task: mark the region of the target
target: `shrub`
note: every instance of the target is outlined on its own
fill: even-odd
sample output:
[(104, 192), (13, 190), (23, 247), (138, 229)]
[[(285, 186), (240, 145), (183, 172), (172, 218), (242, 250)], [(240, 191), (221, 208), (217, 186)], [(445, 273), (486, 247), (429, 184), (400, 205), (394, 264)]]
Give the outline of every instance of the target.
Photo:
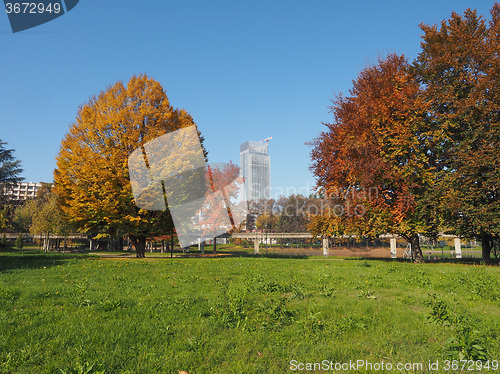
[(15, 247), (18, 249), (22, 249), (23, 247), (23, 239), (22, 234), (19, 234), (15, 242)]

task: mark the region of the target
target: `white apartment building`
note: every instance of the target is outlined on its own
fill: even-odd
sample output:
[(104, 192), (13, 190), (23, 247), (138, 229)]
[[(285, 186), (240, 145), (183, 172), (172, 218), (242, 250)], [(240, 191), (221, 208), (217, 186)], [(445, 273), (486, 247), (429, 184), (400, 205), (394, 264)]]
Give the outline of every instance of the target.
[(4, 191), (4, 195), (9, 199), (18, 201), (19, 200), (25, 200), (30, 199), (36, 197), (37, 191), (42, 185), (42, 183), (25, 182), (21, 182), (14, 185), (10, 188)]

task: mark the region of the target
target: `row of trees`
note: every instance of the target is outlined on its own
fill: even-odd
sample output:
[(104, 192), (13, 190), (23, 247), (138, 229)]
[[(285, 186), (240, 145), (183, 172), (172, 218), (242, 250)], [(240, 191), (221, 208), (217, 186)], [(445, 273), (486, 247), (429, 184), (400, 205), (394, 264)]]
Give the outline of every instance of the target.
[[(415, 262), (424, 261), (419, 244), (419, 233), (431, 237), (443, 230), (450, 230), (459, 235), (478, 238), (483, 243), (483, 258), (487, 260), (500, 235), (500, 205), (498, 197), (500, 182), (499, 152), (500, 140), (500, 58), (498, 54), (500, 39), (500, 5), (494, 4), (489, 24), (474, 11), (469, 10), (462, 16), (455, 14), (439, 26), (421, 26), (424, 33), (421, 52), (415, 61), (409, 62), (405, 57), (392, 54), (362, 71), (354, 83), (349, 96), (340, 95), (331, 106), (334, 119), (313, 143), (311, 168), (316, 177), (321, 198), (313, 202), (301, 196), (293, 196), (263, 210), (256, 225), (278, 231), (305, 231), (307, 223), (313, 233), (331, 236), (349, 234), (373, 237), (383, 233), (398, 233), (412, 244)], [(146, 186), (149, 173), (162, 174), (162, 182), (174, 177), (175, 183), (191, 188), (190, 179), (200, 179), (203, 173), (182, 173), (174, 176), (171, 171), (201, 169), (192, 162), (200, 157), (187, 159), (172, 151), (168, 164), (158, 162), (160, 152), (146, 153), (147, 144), (163, 135), (195, 125), (187, 111), (171, 107), (162, 85), (145, 75), (134, 76), (126, 85), (119, 81), (80, 107), (75, 122), (62, 142), (54, 175), (54, 189), (36, 202), (29, 203), (17, 214), (20, 221), (36, 222), (46, 206), (49, 212), (57, 208), (73, 229), (96, 236), (130, 237), (138, 257), (144, 257), (146, 237), (173, 234), (174, 226), (166, 198), (160, 201), (167, 209), (155, 210), (139, 208), (135, 203), (130, 179), (129, 158), (137, 149), (139, 170), (143, 159), (148, 170), (143, 176)], [(20, 168), (10, 153), (0, 153), (0, 161), (11, 166), (11, 174), (0, 168), (0, 183), (16, 181)], [(177, 201), (188, 201), (183, 189), (176, 192)], [(171, 187), (163, 182), (158, 187), (165, 191)], [(220, 219), (215, 215), (206, 218), (207, 222)], [(181, 149), (183, 145), (173, 142), (170, 146)], [(153, 169), (150, 156), (157, 159)], [(203, 146), (203, 138), (198, 131), (199, 142)], [(203, 149), (202, 160), (208, 153)]]
[(21, 231), (44, 236), (44, 251), (48, 251), (50, 243), (50, 235), (63, 236), (67, 236), (72, 230), (70, 224), (60, 206), (58, 197), (53, 190), (50, 184), (45, 183), (37, 190), (37, 195), (34, 199), (28, 200), (18, 207), (15, 211), (14, 223)]
[[(21, 161), (15, 158), (13, 149), (6, 149), (7, 142), (0, 140), (0, 232), (5, 232), (7, 229), (12, 230), (46, 235), (46, 239), (50, 234), (65, 235), (70, 232), (70, 227), (59, 205), (58, 196), (53, 192), (50, 184), (45, 184), (38, 190), (36, 198), (28, 201), (17, 200), (13, 200), (8, 192), (17, 184), (23, 180), (21, 174), (23, 170), (21, 167)], [(20, 235), (15, 243), (18, 248), (22, 245), (22, 238)], [(47, 251), (49, 241), (45, 240), (45, 248)]]
[(255, 228), (259, 230), (265, 230), (271, 232), (308, 232), (309, 216), (320, 211), (322, 202), (316, 195), (312, 194), (308, 197), (298, 194), (294, 194), (287, 197), (282, 196), (276, 199), (252, 201), (250, 205), (250, 210), (259, 213), (255, 221)]
[[(239, 170), (234, 164), (226, 164), (222, 167), (200, 168), (201, 162), (206, 161), (207, 153), (203, 148), (203, 136), (195, 130), (195, 139), (187, 139), (181, 134), (166, 142), (171, 149), (164, 149), (166, 144), (151, 148), (152, 141), (177, 130), (194, 126), (194, 121), (186, 111), (172, 108), (164, 90), (158, 82), (144, 75), (132, 77), (126, 86), (120, 81), (79, 108), (76, 120), (63, 140), (60, 151), (56, 158), (57, 167), (54, 173), (54, 186), (45, 185), (39, 189), (37, 197), (18, 207), (11, 222), (20, 230), (46, 235), (53, 234), (65, 236), (68, 232), (80, 231), (94, 238), (119, 238), (128, 235), (136, 250), (137, 257), (144, 257), (147, 237), (167, 236), (174, 238), (174, 223), (165, 196), (173, 197), (178, 208), (184, 203), (189, 212), (197, 207), (189, 202), (209, 192), (222, 191), (209, 196), (200, 207), (207, 211), (200, 218), (200, 224), (205, 228), (216, 228), (229, 213), (220, 200), (226, 201), (232, 198), (239, 183), (228, 184), (236, 179)], [(3, 165), (12, 169), (0, 183), (6, 186), (19, 182), (22, 178), (6, 178), (22, 171), (17, 167), (20, 162), (11, 160), (11, 151), (7, 151)], [(134, 197), (131, 181), (134, 172), (137, 184), (147, 186), (140, 198), (153, 208), (141, 206)], [(139, 153), (136, 162), (130, 163), (130, 155)], [(229, 214), (229, 223), (235, 227), (234, 214)], [(143, 160), (148, 171), (141, 174)], [(157, 202), (164, 204), (163, 208), (157, 209)], [(158, 187), (163, 190), (157, 198)], [(155, 186), (152, 182), (162, 181)]]
[(461, 16), (455, 13), (439, 26), (420, 25), (424, 33), (419, 56), (411, 63), (403, 56), (391, 54), (376, 64), (363, 70), (354, 82), (349, 96), (341, 95), (334, 100), (331, 109), (334, 119), (313, 143), (311, 169), (316, 177), (319, 190), (328, 200), (338, 204), (364, 207), (356, 213), (339, 215), (331, 209), (312, 218), (310, 229), (316, 234), (329, 235), (354, 234), (373, 237), (383, 233), (398, 233), (412, 244), (414, 260), (422, 263), (423, 258), (419, 243), (419, 233), (432, 237), (440, 231), (449, 231), (461, 236), (478, 238), (482, 243), (484, 260), (489, 261), (493, 245), (499, 246), (500, 230), (500, 81), (500, 4), (494, 3), (489, 24), (474, 11), (468, 10)]

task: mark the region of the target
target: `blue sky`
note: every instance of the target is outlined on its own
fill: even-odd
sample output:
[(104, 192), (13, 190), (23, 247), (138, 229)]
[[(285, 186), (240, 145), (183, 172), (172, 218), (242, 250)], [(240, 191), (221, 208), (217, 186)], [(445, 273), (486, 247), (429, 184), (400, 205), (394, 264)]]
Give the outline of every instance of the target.
[(321, 123), (331, 121), (330, 100), (340, 92), (347, 93), (353, 80), (362, 69), (389, 53), (404, 54), (412, 60), (418, 55), (421, 37), (420, 23), (434, 24), (450, 17), (452, 11), (461, 13), (468, 8), (474, 8), (488, 19), (493, 1), (442, 0), (438, 1), (332, 0), (298, 1), (196, 1), (192, 0), (140, 1), (111, 1), (82, 0), (73, 10), (60, 18), (32, 29), (12, 34), (5, 11), (0, 16), (0, 136), (22, 162), (26, 181), (52, 181), (56, 155), (63, 137), (74, 120), (79, 106), (117, 81), (127, 81), (135, 74), (145, 73), (163, 84), (172, 106), (186, 109), (192, 116), (205, 137), (210, 162), (239, 162), (239, 145), (248, 140), (256, 141), (272, 136), (270, 143), (273, 193), (305, 192), (314, 186), (314, 178), (308, 169), (310, 148), (304, 143), (315, 138), (324, 127)]

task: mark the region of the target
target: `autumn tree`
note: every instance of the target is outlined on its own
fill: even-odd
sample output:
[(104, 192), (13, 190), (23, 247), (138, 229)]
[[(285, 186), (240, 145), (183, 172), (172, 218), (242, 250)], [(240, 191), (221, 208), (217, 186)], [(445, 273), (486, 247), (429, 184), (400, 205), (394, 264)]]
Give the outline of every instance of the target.
[(280, 231), (276, 229), (276, 228), (279, 222), (279, 216), (270, 211), (262, 214), (257, 217), (256, 220), (255, 224), (257, 229), (261, 230), (265, 230), (271, 232), (273, 232)]
[(310, 209), (309, 199), (299, 194), (293, 194), (287, 197), (283, 196), (278, 199), (275, 205), (275, 213), (278, 218), (275, 227), (278, 232), (287, 232), (291, 233), (296, 232), (306, 232)]
[(392, 54), (375, 65), (364, 69), (355, 81), (348, 97), (341, 95), (334, 101), (331, 107), (334, 119), (313, 143), (311, 169), (316, 177), (319, 190), (328, 202), (321, 213), (312, 218), (311, 229), (313, 233), (324, 235), (336, 235), (353, 234), (372, 237), (385, 233), (395, 233), (405, 238), (412, 246), (414, 262), (423, 262), (419, 241), (419, 233), (435, 234), (439, 223), (439, 218), (428, 192), (433, 182), (433, 143), (426, 135), (428, 128), (426, 103), (422, 99), (421, 88), (416, 79), (409, 71), (409, 65), (405, 57)]
[(200, 237), (209, 237), (213, 239), (214, 247), (214, 252), (216, 248), (216, 240), (217, 236), (223, 233), (237, 231), (241, 229), (241, 224), (244, 220), (246, 216), (246, 201), (241, 200), (240, 192), (242, 191), (243, 179), (240, 175), (239, 167), (230, 162), (226, 164), (217, 164), (207, 165), (205, 175), (205, 198), (202, 205), (197, 213), (199, 217), (197, 224), (200, 230)]
[(256, 220), (256, 227), (259, 229), (267, 229), (276, 232), (308, 232), (308, 225), (311, 214), (319, 214), (323, 208), (324, 202), (313, 194), (307, 197), (300, 194), (292, 194), (289, 196), (281, 196), (276, 199), (260, 200), (254, 206), (260, 207), (260, 213)]
[(50, 246), (50, 235), (65, 236), (70, 232), (70, 225), (60, 206), (58, 196), (52, 189), (50, 184), (45, 183), (38, 189), (36, 198), (27, 201), (16, 209), (14, 222), (23, 229), (28, 231), (33, 234), (37, 234), (44, 237), (44, 251), (47, 252)]
[(499, 246), (500, 226), (500, 81), (500, 5), (496, 2), (491, 11), (491, 19), (489, 23), (475, 11), (469, 9), (462, 15), (453, 13), (450, 19), (443, 21), (439, 26), (420, 25), (423, 32), (422, 50), (415, 63), (415, 73), (425, 89), (424, 93), (432, 125), (429, 137), (434, 140), (437, 164), (436, 187), (442, 197), (441, 204), (457, 235), (478, 238), (482, 243), (484, 261), (489, 261), (492, 246)]
[(129, 176), (128, 158), (137, 149), (142, 149), (143, 155), (145, 146), (149, 141), (176, 130), (195, 125), (192, 117), (184, 110), (176, 109), (171, 106), (164, 90), (158, 82), (145, 75), (133, 76), (125, 86), (122, 82), (116, 83), (80, 107), (76, 119), (62, 142), (60, 151), (57, 157), (57, 168), (54, 173), (55, 189), (60, 199), (62, 208), (72, 222), (80, 231), (94, 234), (103, 233), (113, 236), (128, 234), (135, 247), (137, 257), (144, 257), (147, 237), (172, 232), (173, 228), (172, 218), (168, 209), (158, 211), (142, 209), (135, 204)]
[(272, 212), (274, 210), (274, 206), (276, 202), (275, 199), (268, 199), (263, 198), (259, 199), (253, 199), (249, 201), (248, 202), (248, 211), (257, 214), (263, 214)]

